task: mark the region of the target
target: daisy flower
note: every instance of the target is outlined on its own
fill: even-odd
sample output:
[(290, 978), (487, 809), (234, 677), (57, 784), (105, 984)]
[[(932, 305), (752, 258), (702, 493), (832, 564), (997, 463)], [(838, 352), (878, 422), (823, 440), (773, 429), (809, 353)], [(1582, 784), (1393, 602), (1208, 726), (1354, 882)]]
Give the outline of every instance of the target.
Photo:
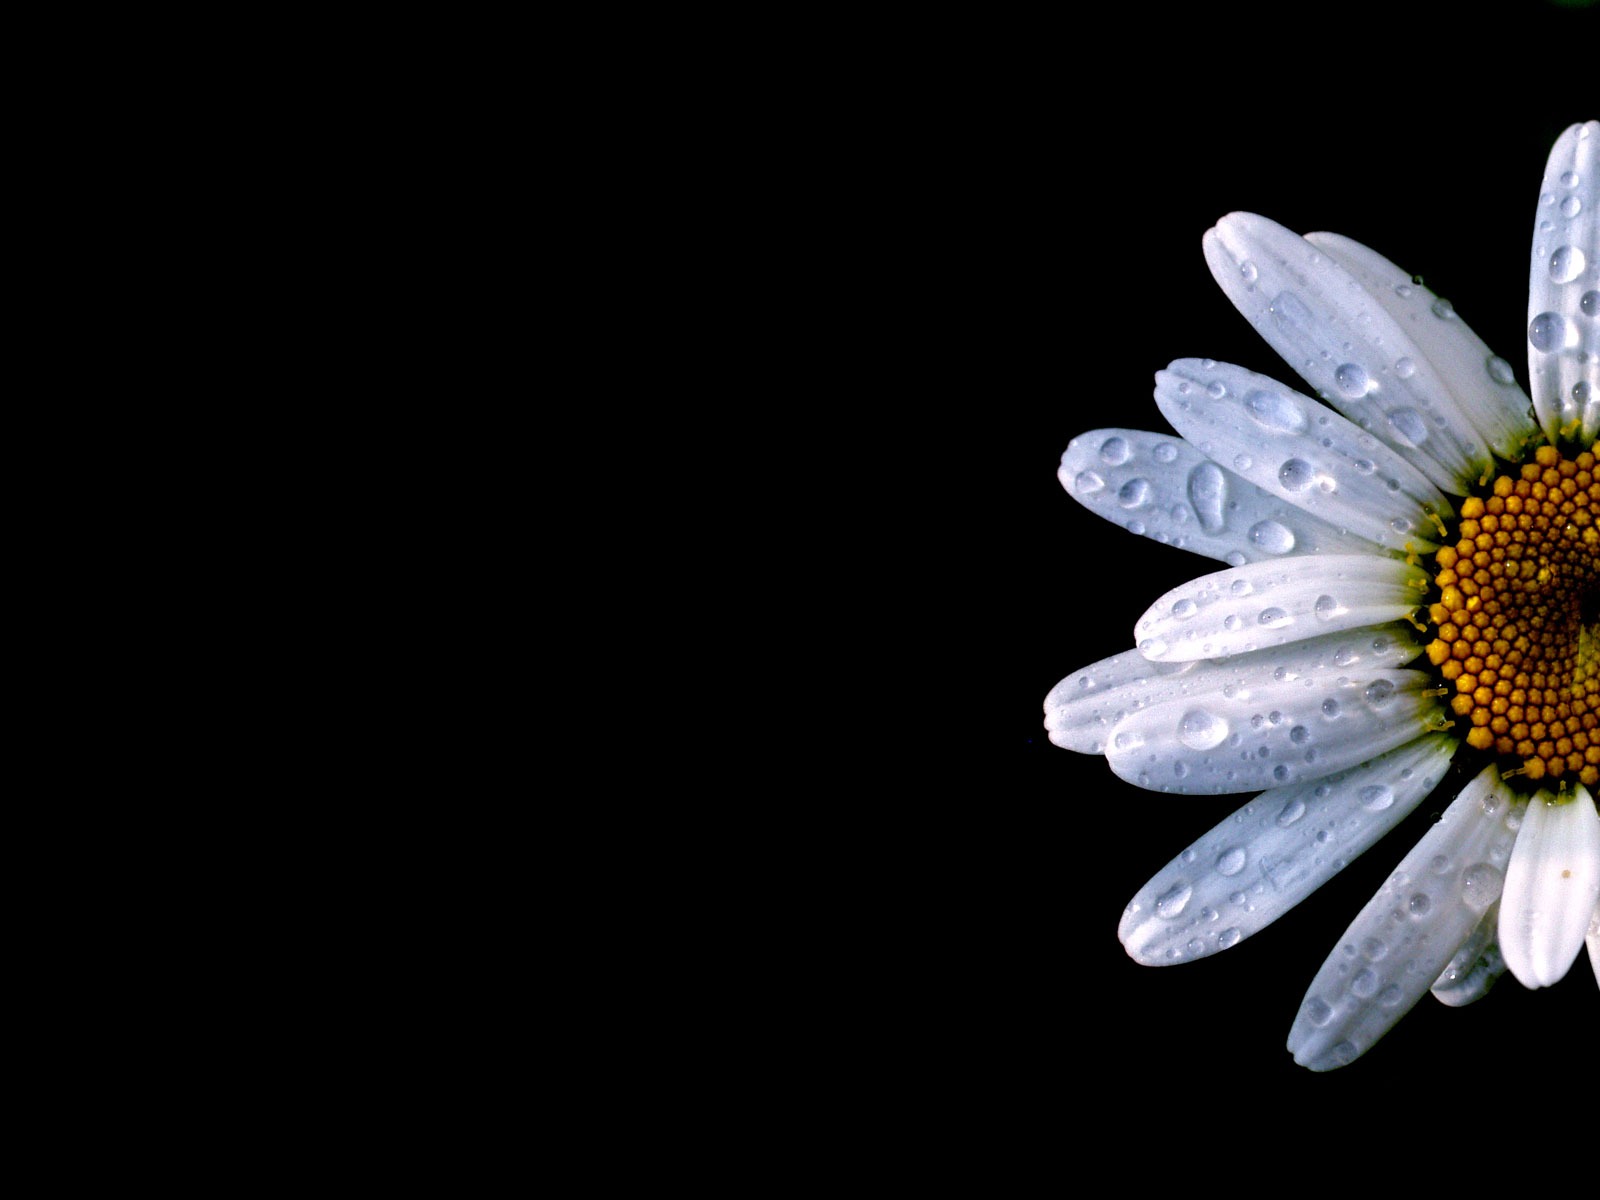
[(1304, 381), (1308, 392), (1209, 358), (1178, 360), (1156, 376), (1155, 401), (1178, 435), (1109, 427), (1073, 439), (1058, 476), (1071, 496), (1130, 531), (1225, 563), (1161, 597), (1137, 620), (1133, 648), (1070, 674), (1046, 698), (1046, 729), (1057, 746), (1104, 756), (1117, 776), (1153, 792), (1253, 794), (1244, 806), (1174, 858), (1127, 904), (1118, 933), (1129, 955), (1147, 966), (1186, 963), (1238, 944), (1293, 907), (1409, 815), (1450, 774), (1468, 779), (1336, 944), (1293, 1019), (1287, 1046), (1301, 1065), (1323, 1071), (1353, 1062), (1429, 992), (1449, 1006), (1477, 1000), (1506, 969), (1529, 989), (1557, 984), (1585, 949), (1600, 974), (1600, 617), (1600, 475), (1594, 456), (1600, 404), (1600, 122), (1569, 127), (1553, 148), (1538, 198), (1531, 258), (1527, 337), (1531, 396), (1447, 303), (1375, 251), (1335, 234), (1298, 235), (1259, 215), (1231, 213), (1203, 236), (1204, 258), (1225, 294)]

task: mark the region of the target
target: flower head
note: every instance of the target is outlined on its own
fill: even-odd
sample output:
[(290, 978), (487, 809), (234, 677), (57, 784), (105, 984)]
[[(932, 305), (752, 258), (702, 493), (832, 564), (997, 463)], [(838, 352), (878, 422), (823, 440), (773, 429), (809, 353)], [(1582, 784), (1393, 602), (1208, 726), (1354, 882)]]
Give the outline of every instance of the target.
[(1136, 623), (1134, 648), (1069, 675), (1046, 698), (1046, 726), (1055, 744), (1104, 757), (1122, 779), (1161, 793), (1254, 793), (1244, 807), (1174, 858), (1126, 907), (1118, 933), (1131, 957), (1150, 966), (1186, 962), (1224, 950), (1264, 928), (1375, 843), (1464, 763), (1471, 777), (1350, 927), (1310, 986), (1288, 1038), (1297, 1061), (1319, 1071), (1346, 1064), (1366, 1051), (1428, 991), (1450, 1006), (1477, 1000), (1506, 968), (1530, 989), (1559, 982), (1585, 946), (1600, 980), (1600, 693), (1600, 481), (1600, 122), (1568, 128), (1551, 152), (1535, 219), (1528, 316), (1529, 394), (1450, 306), (1378, 253), (1335, 234), (1298, 235), (1262, 217), (1235, 212), (1204, 235), (1203, 251), (1217, 283), (1320, 400), (1245, 369), (1207, 359), (1178, 360), (1156, 376), (1155, 401), (1178, 435), (1106, 428), (1073, 439), (1059, 476), (1072, 496), (1131, 531), (1226, 563), (1157, 599)]

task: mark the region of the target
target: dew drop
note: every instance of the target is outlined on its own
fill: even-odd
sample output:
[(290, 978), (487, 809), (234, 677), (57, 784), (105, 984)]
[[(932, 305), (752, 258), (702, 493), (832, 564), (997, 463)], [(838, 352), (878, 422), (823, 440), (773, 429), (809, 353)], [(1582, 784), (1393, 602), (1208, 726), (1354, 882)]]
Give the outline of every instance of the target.
[(1239, 928), (1231, 927), (1218, 935), (1218, 944), (1220, 948), (1225, 949), (1237, 944), (1243, 936)]
[(1100, 457), (1110, 465), (1119, 465), (1127, 461), (1131, 457), (1132, 451), (1127, 440), (1119, 436), (1114, 436), (1103, 442), (1099, 449)]
[(1184, 620), (1193, 617), (1199, 608), (1193, 600), (1185, 598), (1174, 603), (1171, 610), (1172, 615), (1175, 619)]
[(1285, 432), (1300, 433), (1308, 427), (1309, 422), (1301, 406), (1282, 394), (1259, 389), (1251, 392), (1244, 400), (1244, 408), (1255, 421), (1264, 427)]
[(1508, 385), (1515, 382), (1513, 370), (1510, 364), (1505, 360), (1497, 356), (1490, 356), (1486, 363), (1488, 372), (1495, 382)]
[(1396, 410), (1387, 414), (1388, 424), (1397, 438), (1412, 448), (1420, 447), (1428, 438), (1428, 431), (1421, 415), (1413, 409), (1406, 408)]
[(1223, 852), (1218, 858), (1215, 865), (1218, 873), (1226, 878), (1236, 875), (1243, 870), (1247, 860), (1247, 855), (1245, 849), (1238, 847), (1231, 847)]
[(1207, 462), (1198, 465), (1189, 473), (1187, 484), (1187, 495), (1203, 529), (1210, 534), (1219, 534), (1225, 529), (1224, 506), (1226, 498), (1226, 480), (1221, 468), (1213, 463)]
[(1169, 920), (1176, 918), (1182, 913), (1192, 895), (1192, 888), (1187, 882), (1180, 882), (1155, 900), (1155, 911), (1158, 917)]
[(1236, 614), (1231, 614), (1225, 617), (1223, 624), (1226, 630), (1230, 632), (1236, 632), (1243, 627), (1243, 620)]
[(1325, 594), (1318, 597), (1314, 605), (1314, 613), (1318, 620), (1330, 621), (1347, 611), (1334, 597)]
[(1409, 298), (1413, 293), (1413, 289), (1411, 285), (1402, 283), (1395, 286), (1394, 290), (1396, 294), (1403, 298)]
[(1293, 622), (1291, 616), (1282, 608), (1270, 607), (1261, 611), (1257, 619), (1259, 624), (1269, 628), (1280, 628)]
[(1280, 467), (1278, 473), (1279, 481), (1283, 488), (1292, 492), (1304, 491), (1312, 483), (1315, 476), (1314, 470), (1309, 463), (1297, 458), (1285, 461)]
[(1568, 323), (1559, 313), (1545, 312), (1536, 316), (1530, 324), (1528, 334), (1530, 344), (1537, 350), (1548, 353), (1559, 351), (1565, 347), (1570, 337)]
[(1350, 987), (1353, 994), (1360, 998), (1365, 999), (1373, 995), (1378, 988), (1379, 976), (1370, 968), (1361, 968), (1352, 979)]
[(1078, 474), (1074, 481), (1075, 490), (1082, 494), (1093, 494), (1105, 489), (1105, 481), (1101, 476), (1092, 471), (1083, 471)]
[(1293, 824), (1303, 818), (1306, 812), (1306, 806), (1302, 800), (1295, 798), (1287, 801), (1275, 820), (1280, 827), (1286, 827)]
[(1578, 196), (1572, 195), (1563, 199), (1559, 207), (1563, 216), (1569, 218), (1575, 217), (1582, 211), (1582, 202)]
[(1253, 525), (1248, 532), (1250, 542), (1269, 554), (1285, 554), (1294, 548), (1295, 538), (1292, 532), (1278, 521), (1266, 520)]
[(1233, 462), (1233, 466), (1236, 471), (1242, 474), (1248, 472), (1251, 468), (1253, 464), (1253, 460), (1250, 455), (1243, 453), (1235, 455)]
[(1357, 363), (1344, 363), (1335, 370), (1335, 383), (1346, 396), (1353, 399), (1361, 399), (1371, 390), (1372, 382), (1366, 370)]
[(1383, 960), (1388, 954), (1388, 946), (1383, 940), (1375, 937), (1369, 937), (1363, 940), (1361, 948), (1362, 955), (1367, 961), (1376, 962)]
[(1214, 381), (1207, 386), (1207, 393), (1213, 399), (1220, 400), (1226, 397), (1227, 393), (1227, 387), (1220, 381)]
[(1408, 357), (1401, 357), (1395, 364), (1395, 372), (1398, 378), (1403, 380), (1412, 378), (1416, 371), (1416, 363)]
[(1185, 713), (1180, 720), (1178, 734), (1180, 741), (1187, 747), (1197, 750), (1207, 750), (1219, 745), (1228, 735), (1229, 727), (1226, 721), (1203, 709), (1193, 709)]
[(1240, 273), (1245, 282), (1249, 284), (1255, 283), (1259, 276), (1259, 270), (1253, 262), (1246, 260), (1240, 264)]
[(1452, 304), (1444, 298), (1436, 298), (1431, 305), (1431, 310), (1436, 317), (1447, 320), (1455, 319), (1456, 314)]
[(1148, 503), (1151, 492), (1151, 486), (1148, 480), (1141, 477), (1131, 479), (1124, 483), (1119, 490), (1117, 497), (1119, 505), (1125, 508), (1135, 508), (1140, 507)]
[(1395, 690), (1394, 684), (1387, 680), (1380, 679), (1370, 684), (1365, 691), (1365, 697), (1368, 703), (1376, 707), (1381, 707), (1391, 699)]
[(1373, 784), (1360, 789), (1358, 796), (1363, 807), (1370, 811), (1376, 812), (1385, 810), (1393, 805), (1395, 798), (1393, 791), (1389, 786), (1381, 784)]
[(1296, 725), (1290, 731), (1290, 738), (1293, 743), (1298, 744), (1303, 744), (1309, 739), (1310, 735), (1309, 731), (1304, 725)]
[(1444, 874), (1448, 872), (1451, 865), (1451, 861), (1447, 855), (1439, 854), (1430, 859), (1429, 868), (1436, 874)]
[(1573, 188), (1577, 186), (1579, 182), (1579, 177), (1577, 173), (1569, 171), (1563, 173), (1560, 177), (1560, 182), (1564, 187)]
[(1163, 463), (1170, 463), (1175, 460), (1178, 454), (1177, 446), (1169, 442), (1160, 442), (1152, 449), (1152, 457), (1157, 461)]
[(1424, 918), (1431, 909), (1431, 899), (1428, 894), (1419, 892), (1411, 896), (1408, 905), (1408, 909), (1412, 916), (1419, 919)]
[(1340, 712), (1340, 706), (1338, 702), (1331, 698), (1323, 700), (1321, 710), (1326, 717), (1331, 718), (1335, 718), (1339, 716)]
[(1568, 283), (1582, 274), (1586, 265), (1585, 254), (1576, 246), (1564, 245), (1555, 250), (1549, 262), (1549, 271), (1551, 279), (1557, 283)]
[(1464, 874), (1462, 897), (1465, 904), (1474, 911), (1483, 912), (1500, 897), (1503, 885), (1503, 876), (1499, 869), (1487, 862), (1480, 862), (1468, 868)]
[(1333, 1015), (1333, 1009), (1328, 1003), (1319, 997), (1314, 997), (1307, 1001), (1304, 1007), (1304, 1012), (1307, 1019), (1313, 1026), (1320, 1027), (1326, 1025)]

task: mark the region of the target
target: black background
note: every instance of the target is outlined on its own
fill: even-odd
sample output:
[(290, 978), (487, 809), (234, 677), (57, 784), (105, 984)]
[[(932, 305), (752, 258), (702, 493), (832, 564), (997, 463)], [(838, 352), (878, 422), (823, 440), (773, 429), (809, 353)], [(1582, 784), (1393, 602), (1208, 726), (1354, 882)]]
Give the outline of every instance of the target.
[[(971, 554), (958, 617), (977, 637), (965, 651), (982, 728), (1000, 728), (974, 797), (982, 811), (954, 864), (967, 886), (950, 917), (952, 942), (969, 952), (966, 986), (980, 991), (978, 1061), (1066, 1097), (1092, 1099), (1112, 1123), (1158, 1136), (1214, 1123), (1220, 1134), (1244, 1113), (1348, 1111), (1352, 1118), (1404, 1113), (1407, 1097), (1447, 1095), (1462, 1111), (1552, 1085), (1562, 1096), (1597, 1074), (1597, 986), (1585, 952), (1559, 986), (1529, 993), (1506, 974), (1481, 1002), (1452, 1010), (1427, 997), (1353, 1066), (1320, 1076), (1294, 1065), (1283, 1043), (1306, 988), (1348, 924), (1454, 793), (1442, 788), (1386, 839), (1287, 916), (1223, 954), (1169, 969), (1142, 968), (1126, 957), (1114, 934), (1123, 905), (1166, 861), (1248, 798), (1160, 796), (1121, 783), (1100, 759), (1051, 747), (1040, 724), (1042, 697), (1065, 674), (1131, 646), (1133, 621), (1162, 592), (1222, 564), (1132, 536), (1077, 506), (1054, 478), (1060, 454), (1075, 435), (1104, 426), (1167, 429), (1151, 398), (1152, 375), (1174, 358), (1209, 355), (1308, 389), (1254, 333), (1214, 284), (1201, 254), (1200, 235), (1228, 211), (1254, 210), (1296, 230), (1340, 232), (1374, 248), (1441, 294), (1526, 384), (1527, 262), (1542, 168), (1555, 137), (1570, 123), (1600, 117), (1597, 11), (1540, 4), (1520, 9), (1514, 28), (1474, 28), (1464, 47), (1415, 29), (1369, 25), (1288, 29), (1236, 43), (1223, 24), (1197, 20), (1130, 70), (1127, 49), (1151, 37), (1126, 16), (1103, 41), (1075, 46), (1072, 64), (1113, 63), (1107, 75), (1035, 60), (985, 75), (984, 135), (963, 138), (980, 194), (974, 292), (959, 309), (978, 331), (954, 443), (979, 432), (932, 472), (929, 487), (947, 487), (971, 506), (950, 523)], [(958, 740), (964, 730), (920, 727), (920, 736)]]

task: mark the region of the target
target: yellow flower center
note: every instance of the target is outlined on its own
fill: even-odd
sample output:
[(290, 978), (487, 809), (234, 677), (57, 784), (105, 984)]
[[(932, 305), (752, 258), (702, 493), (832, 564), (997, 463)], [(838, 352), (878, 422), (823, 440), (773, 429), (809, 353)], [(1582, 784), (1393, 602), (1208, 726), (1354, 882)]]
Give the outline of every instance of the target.
[(1521, 766), (1501, 772), (1537, 780), (1576, 780), (1591, 788), (1600, 782), (1600, 626), (1596, 613), (1600, 587), (1600, 481), (1593, 449), (1568, 457), (1546, 445), (1516, 472), (1497, 476), (1485, 492), (1463, 501), (1455, 542), (1440, 549), (1435, 556), (1440, 597), (1429, 609), (1436, 635), (1426, 653), (1452, 690), (1451, 708), (1469, 726), (1464, 740), (1474, 748), (1518, 760)]

